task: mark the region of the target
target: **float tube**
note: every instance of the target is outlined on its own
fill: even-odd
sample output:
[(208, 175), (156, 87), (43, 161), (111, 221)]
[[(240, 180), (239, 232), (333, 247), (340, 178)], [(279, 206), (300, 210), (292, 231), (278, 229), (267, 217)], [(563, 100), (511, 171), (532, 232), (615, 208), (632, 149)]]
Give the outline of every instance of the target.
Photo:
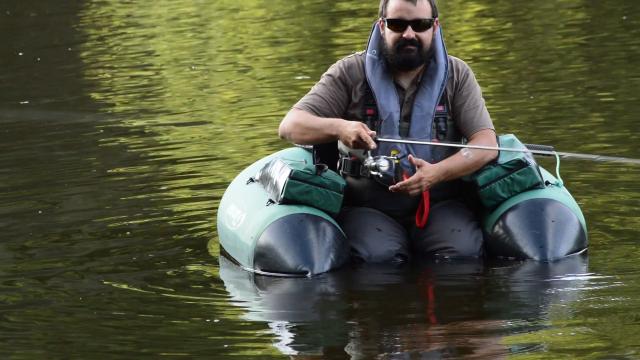
[(529, 259), (540, 261), (552, 261), (586, 251), (588, 244), (586, 222), (582, 212), (575, 200), (563, 184), (541, 166), (540, 168), (545, 185), (544, 189), (532, 189), (509, 198), (492, 211), (483, 216), (483, 228), (485, 236), (485, 245), (489, 256), (502, 258)]
[[(245, 269), (256, 273), (280, 276), (310, 276), (335, 269), (346, 263), (349, 257), (349, 247), (344, 233), (334, 219), (322, 211), (306, 205), (283, 205), (272, 202), (261, 184), (251, 180), (266, 163), (275, 158), (298, 161), (314, 162), (311, 150), (295, 147), (283, 150), (261, 159), (246, 168), (233, 180), (223, 195), (218, 209), (217, 226), (222, 253)], [(587, 249), (587, 232), (585, 219), (578, 205), (567, 189), (548, 172), (540, 167), (545, 183), (545, 188), (529, 190), (512, 197), (481, 217), (488, 256), (493, 258), (526, 259), (541, 261), (552, 261), (583, 252)]]
[(282, 205), (271, 202), (267, 193), (261, 184), (251, 180), (266, 163), (275, 158), (313, 163), (312, 152), (303, 148), (296, 147), (283, 150), (259, 160), (246, 168), (233, 180), (223, 195), (218, 209), (217, 226), (220, 244), (224, 253), (245, 269), (259, 273), (282, 276), (309, 276), (329, 271), (341, 266), (348, 260), (349, 247), (344, 233), (332, 217), (322, 211), (306, 205)]

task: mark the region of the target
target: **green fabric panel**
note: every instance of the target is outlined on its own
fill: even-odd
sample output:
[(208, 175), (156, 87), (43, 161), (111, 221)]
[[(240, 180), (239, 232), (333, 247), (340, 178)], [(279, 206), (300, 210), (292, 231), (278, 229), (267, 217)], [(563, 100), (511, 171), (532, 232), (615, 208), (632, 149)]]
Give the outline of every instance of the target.
[[(470, 176), (471, 181), (476, 185), (481, 202), (488, 209), (493, 209), (510, 198), (525, 191), (535, 188), (544, 188), (545, 184), (537, 164), (531, 155), (523, 152), (505, 151), (500, 151), (497, 161), (487, 165)], [(515, 136), (511, 134), (499, 136), (498, 141), (500, 147), (518, 149), (526, 149), (525, 145), (520, 142)]]
[(337, 192), (343, 192), (346, 185), (345, 180), (337, 173), (331, 170), (325, 169), (320, 174), (316, 174), (316, 169), (315, 165), (309, 164), (303, 164), (299, 163), (289, 163), (292, 171), (289, 177), (303, 182), (311, 184)]
[(341, 209), (343, 198), (343, 194), (331, 190), (316, 186), (290, 178), (284, 188), (283, 199), (283, 204), (289, 203), (298, 204), (305, 204), (309, 205), (333, 215), (336, 215)]
[(507, 162), (489, 165), (484, 168), (479, 172), (475, 175), (475, 181), (479, 187), (482, 187), (513, 172), (517, 171), (522, 168), (527, 166), (528, 164), (525, 160), (518, 158), (508, 160)]
[(326, 212), (333, 216), (337, 215), (341, 209), (343, 198), (343, 194), (346, 187), (346, 181), (337, 173), (324, 167), (318, 169), (315, 165), (308, 161), (299, 161), (285, 158), (281, 158), (291, 170), (287, 180), (282, 189), (282, 194), (280, 202), (283, 204), (300, 204), (307, 205)]
[(504, 201), (524, 191), (534, 188), (542, 188), (542, 180), (536, 168), (527, 166), (518, 170), (479, 189), (478, 194), (483, 205), (490, 209), (494, 208)]

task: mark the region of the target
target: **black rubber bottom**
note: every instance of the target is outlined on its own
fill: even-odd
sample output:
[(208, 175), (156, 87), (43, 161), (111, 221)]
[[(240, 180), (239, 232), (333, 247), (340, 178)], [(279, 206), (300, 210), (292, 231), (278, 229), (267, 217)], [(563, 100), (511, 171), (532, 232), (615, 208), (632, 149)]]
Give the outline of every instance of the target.
[(498, 257), (520, 259), (531, 259), (541, 261), (554, 261), (584, 251), (588, 245), (587, 236), (578, 218), (567, 206), (560, 202), (552, 199), (530, 199), (514, 206), (503, 214), (497, 221), (488, 237), (486, 242), (488, 255), (492, 257)]
[(279, 219), (270, 224), (257, 241), (254, 258), (254, 271), (268, 275), (281, 276), (310, 276), (336, 269), (347, 262), (349, 253), (349, 247), (345, 237), (338, 227), (326, 219), (315, 215), (301, 213), (286, 216)]

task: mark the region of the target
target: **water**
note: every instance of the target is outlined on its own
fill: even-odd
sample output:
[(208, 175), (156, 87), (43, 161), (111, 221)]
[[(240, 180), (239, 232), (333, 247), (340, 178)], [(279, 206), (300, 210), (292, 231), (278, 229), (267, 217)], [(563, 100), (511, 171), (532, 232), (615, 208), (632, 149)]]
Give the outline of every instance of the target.
[[(239, 358), (436, 358), (440, 357), (515, 358), (640, 358), (640, 306), (639, 235), (640, 169), (629, 165), (568, 161), (562, 162), (562, 177), (584, 210), (590, 230), (590, 256), (554, 264), (511, 263), (429, 264), (400, 269), (371, 266), (325, 274), (316, 279), (279, 279), (252, 277), (217, 257), (216, 208), (227, 185), (240, 170), (257, 159), (289, 145), (277, 139), (277, 124), (289, 108), (336, 59), (363, 48), (378, 4), (343, 1), (158, 1), (151, 4), (102, 0), (54, 2), (3, 0), (0, 6), (0, 230), (0, 356), (7, 358), (224, 358), (233, 355)], [(516, 132), (525, 142), (555, 145), (558, 150), (640, 158), (638, 127), (640, 72), (640, 2), (440, 0), (448, 52), (466, 60), (475, 71), (495, 123), (501, 133)]]

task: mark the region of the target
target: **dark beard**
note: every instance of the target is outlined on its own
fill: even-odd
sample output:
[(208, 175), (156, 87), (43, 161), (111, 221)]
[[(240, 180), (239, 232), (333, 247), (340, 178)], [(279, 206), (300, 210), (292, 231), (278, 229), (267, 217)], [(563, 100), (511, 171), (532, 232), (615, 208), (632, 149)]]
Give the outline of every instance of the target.
[[(382, 46), (381, 49), (387, 65), (389, 69), (393, 72), (397, 71), (401, 72), (414, 70), (423, 65), (428, 65), (434, 54), (433, 47), (433, 40), (429, 49), (425, 49), (418, 39), (408, 39), (400, 38), (391, 50), (383, 39), (381, 39)], [(407, 51), (407, 46), (412, 46), (416, 47), (417, 51)]]

